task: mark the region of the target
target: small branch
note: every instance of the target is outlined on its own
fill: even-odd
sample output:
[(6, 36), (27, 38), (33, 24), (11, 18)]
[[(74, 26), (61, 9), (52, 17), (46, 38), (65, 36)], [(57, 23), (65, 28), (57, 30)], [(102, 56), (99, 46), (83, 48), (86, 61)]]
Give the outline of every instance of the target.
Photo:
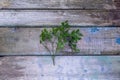
[(52, 53), (53, 53), (52, 57), (53, 65), (55, 65), (55, 56), (56, 52), (55, 49), (56, 51), (55, 47), (55, 43), (56, 45), (55, 40), (56, 38), (54, 37), (52, 42), (51, 40), (52, 49)]
[(43, 45), (47, 50), (50, 54), (51, 55), (52, 55), (51, 51), (49, 49), (46, 44), (43, 43)]

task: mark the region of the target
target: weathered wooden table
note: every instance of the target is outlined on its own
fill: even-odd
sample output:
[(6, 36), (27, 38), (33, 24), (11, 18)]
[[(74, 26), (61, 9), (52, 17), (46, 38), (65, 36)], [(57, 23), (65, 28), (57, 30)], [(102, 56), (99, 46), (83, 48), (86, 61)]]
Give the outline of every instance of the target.
[[(0, 56), (5, 56), (0, 58), (0, 80), (120, 80), (120, 55), (119, 57), (120, 51), (120, 14), (120, 4), (119, 0), (0, 0)], [(42, 29), (46, 27), (49, 28), (54, 27), (60, 24), (63, 21), (68, 20), (72, 28), (79, 28), (84, 35), (81, 41), (79, 41), (78, 46), (81, 51), (80, 53), (72, 55), (66, 54), (58, 54), (56, 57), (56, 64), (54, 67), (50, 56), (43, 47), (39, 43), (39, 35)]]

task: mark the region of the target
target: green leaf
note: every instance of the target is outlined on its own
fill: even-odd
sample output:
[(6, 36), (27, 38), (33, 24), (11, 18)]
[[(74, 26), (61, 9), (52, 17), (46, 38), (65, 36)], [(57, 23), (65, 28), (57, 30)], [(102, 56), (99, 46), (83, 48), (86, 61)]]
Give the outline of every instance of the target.
[(64, 48), (64, 43), (62, 42), (58, 42), (57, 47), (58, 45), (58, 49), (60, 49)]
[(79, 33), (79, 29), (78, 30), (77, 28), (76, 33)]

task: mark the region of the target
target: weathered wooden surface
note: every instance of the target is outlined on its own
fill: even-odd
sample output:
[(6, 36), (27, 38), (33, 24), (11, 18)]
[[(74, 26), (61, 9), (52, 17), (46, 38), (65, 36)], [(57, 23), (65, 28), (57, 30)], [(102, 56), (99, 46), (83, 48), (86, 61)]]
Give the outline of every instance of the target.
[(80, 57), (76, 56), (63, 56), (65, 57), (61, 56), (63, 57), (56, 57), (56, 64), (54, 67), (52, 63), (51, 57), (6, 57), (0, 58), (0, 79), (3, 80), (120, 80), (120, 57), (118, 56), (84, 56)]
[(33, 10), (34, 11), (28, 10), (21, 10), (17, 11), (11, 10), (6, 11), (2, 10), (0, 13), (0, 26), (31, 26), (35, 27), (33, 26), (48, 25), (57, 25), (61, 22), (66, 21), (64, 20), (68, 20), (71, 25), (76, 25), (78, 26), (83, 25), (81, 26), (86, 25), (98, 25), (96, 26), (103, 25), (120, 25), (119, 20), (120, 22), (120, 11), (91, 11), (74, 10), (68, 10), (70, 11), (62, 10)]
[(115, 9), (116, 7), (114, 5), (113, 0), (0, 0), (0, 8), (19, 8), (17, 9), (22, 8), (61, 8), (65, 9), (66, 7), (66, 9), (71, 8), (79, 8), (83, 9), (81, 8), (90, 9)]
[[(22, 54), (24, 55), (28, 55), (32, 54), (33, 55), (41, 54), (46, 55), (48, 54), (44, 48), (39, 43), (39, 35), (41, 31), (41, 29), (35, 28), (21, 28), (17, 29), (9, 28), (5, 28), (6, 27), (15, 26), (13, 27), (20, 26), (20, 27), (27, 26), (32, 27), (36, 26), (49, 25), (57, 25), (61, 22), (67, 20), (69, 21), (71, 25), (76, 26), (74, 25), (81, 26), (100, 26), (111, 25), (116, 26), (114, 25), (120, 26), (120, 11), (117, 9), (120, 9), (119, 0), (0, 0), (0, 27), (4, 27), (4, 28), (0, 28), (0, 55), (10, 55), (14, 54), (18, 55)], [(57, 56), (55, 59), (56, 65), (54, 66), (52, 65), (52, 61), (50, 56), (42, 57), (43, 56), (36, 57), (30, 56), (32, 57), (15, 57), (11, 56), (13, 57), (0, 57), (0, 80), (120, 80), (120, 57), (118, 56)], [(80, 47), (81, 53), (79, 54), (120, 54), (120, 28), (99, 28), (96, 27), (92, 28), (81, 28), (81, 32), (85, 35), (84, 36), (80, 42), (78, 44), (79, 49)], [(94, 9), (92, 10), (79, 10), (81, 9)], [(52, 9), (56, 9), (57, 10), (52, 10)], [(78, 10), (73, 10), (73, 9), (77, 9)]]
[[(15, 54), (19, 55), (24, 54), (24, 55), (29, 54), (30, 56), (30, 54), (34, 55), (39, 54), (48, 54), (41, 44), (39, 42), (39, 36), (43, 28), (16, 28), (18, 29), (10, 28), (0, 28), (0, 55), (8, 55)], [(120, 29), (119, 27), (115, 27), (107, 28), (109, 27), (103, 28), (98, 27), (95, 27), (91, 28), (80, 28), (82, 34), (84, 35), (82, 39), (78, 43), (78, 48), (79, 48), (81, 52), (80, 54), (120, 54)], [(70, 51), (69, 48), (66, 48), (65, 51)]]

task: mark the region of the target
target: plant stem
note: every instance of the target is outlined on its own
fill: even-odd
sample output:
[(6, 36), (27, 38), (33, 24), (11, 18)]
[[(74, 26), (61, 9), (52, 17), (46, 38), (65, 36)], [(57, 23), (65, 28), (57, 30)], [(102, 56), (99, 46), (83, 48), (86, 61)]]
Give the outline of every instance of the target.
[(52, 57), (53, 65), (55, 65), (55, 56), (56, 52), (55, 45), (56, 44), (55, 41), (56, 38), (54, 37), (53, 41), (51, 41), (52, 49)]
[(51, 55), (52, 55), (51, 51), (49, 49), (46, 44), (43, 44), (43, 45), (47, 50), (50, 54)]
[(54, 65), (55, 67), (55, 55), (52, 55), (53, 66)]
[(52, 48), (52, 54), (51, 58), (52, 56), (53, 65), (55, 65), (55, 61), (54, 57), (55, 59), (54, 48), (54, 42), (51, 42)]
[(46, 44), (43, 44), (43, 45), (47, 50), (50, 54), (51, 55), (52, 55), (53, 66), (54, 64), (55, 66), (55, 58), (54, 51), (52, 52), (50, 51)]

